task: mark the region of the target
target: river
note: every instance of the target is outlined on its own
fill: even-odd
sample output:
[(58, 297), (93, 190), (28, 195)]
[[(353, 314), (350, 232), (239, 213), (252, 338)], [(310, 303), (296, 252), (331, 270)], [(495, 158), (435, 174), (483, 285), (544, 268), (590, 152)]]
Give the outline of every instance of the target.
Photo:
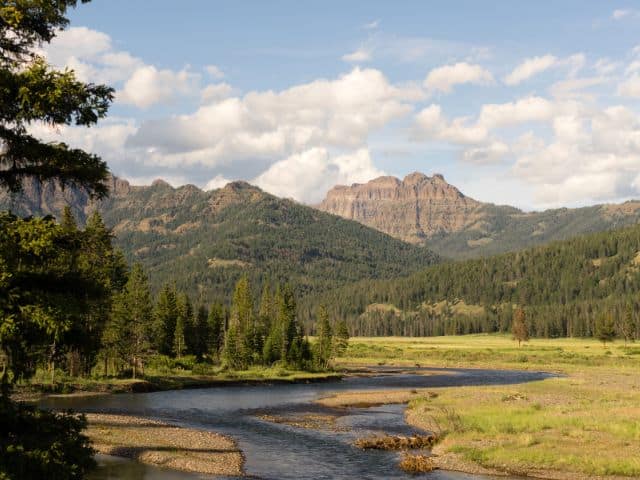
[[(346, 391), (510, 384), (539, 380), (552, 375), (540, 372), (504, 371), (467, 369), (450, 369), (402, 371), (381, 367), (375, 376), (351, 377), (326, 383), (231, 386), (202, 389), (86, 397), (50, 398), (42, 406), (89, 412), (120, 413), (153, 417), (184, 426), (213, 430), (230, 436), (236, 440), (246, 457), (245, 469), (248, 475), (264, 479), (347, 479), (394, 480), (416, 478), (397, 469), (397, 452), (364, 451), (351, 446), (354, 438), (381, 432), (408, 434), (417, 432), (404, 421), (404, 405), (391, 405), (369, 408), (354, 408), (338, 419), (337, 427), (318, 430), (292, 427), (259, 419), (256, 415), (298, 412), (324, 412), (324, 408), (312, 403), (319, 397)], [(143, 465), (133, 461), (99, 457), (100, 467), (90, 480), (124, 479), (129, 480), (192, 480), (212, 477), (170, 471)], [(424, 475), (431, 480), (475, 480), (486, 477), (449, 472), (437, 471)]]

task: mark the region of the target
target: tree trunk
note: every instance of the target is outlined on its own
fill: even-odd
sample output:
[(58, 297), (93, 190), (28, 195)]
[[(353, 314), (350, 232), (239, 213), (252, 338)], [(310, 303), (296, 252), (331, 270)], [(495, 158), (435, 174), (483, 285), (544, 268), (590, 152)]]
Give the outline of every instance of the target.
[(56, 346), (56, 342), (54, 341), (51, 348), (50, 366), (51, 380), (51, 381), (52, 386), (55, 382), (55, 364)]
[(132, 366), (133, 367), (132, 372), (133, 376), (131, 377), (134, 379), (136, 379), (136, 368), (137, 360), (135, 356), (133, 357)]

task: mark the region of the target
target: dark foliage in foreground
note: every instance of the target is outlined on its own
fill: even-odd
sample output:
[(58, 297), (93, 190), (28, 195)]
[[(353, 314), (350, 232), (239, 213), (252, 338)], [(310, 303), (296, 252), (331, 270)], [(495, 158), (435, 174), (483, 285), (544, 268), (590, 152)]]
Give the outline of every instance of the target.
[(94, 467), (93, 452), (87, 437), (81, 433), (86, 425), (85, 419), (68, 413), (55, 413), (41, 410), (34, 407), (11, 401), (3, 395), (0, 399), (0, 473), (0, 479), (7, 480), (47, 479), (55, 480), (62, 479), (83, 479), (87, 472)]

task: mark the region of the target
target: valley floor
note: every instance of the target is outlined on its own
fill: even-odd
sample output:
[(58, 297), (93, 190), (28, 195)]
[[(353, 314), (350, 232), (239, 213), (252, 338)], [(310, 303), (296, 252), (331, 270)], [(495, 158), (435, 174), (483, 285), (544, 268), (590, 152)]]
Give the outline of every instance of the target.
[[(406, 418), (411, 425), (436, 433), (440, 440), (433, 450), (438, 468), (475, 473), (518, 475), (565, 480), (640, 478), (640, 346), (618, 342), (604, 346), (595, 340), (577, 339), (533, 339), (520, 347), (506, 335), (472, 335), (468, 336), (420, 338), (351, 338), (346, 356), (337, 360), (338, 369), (347, 368), (350, 375), (368, 375), (375, 371), (364, 366), (387, 365), (389, 372), (403, 372), (405, 367), (447, 367), (547, 371), (558, 375), (542, 381), (513, 385), (452, 387), (379, 391), (347, 392), (318, 400), (328, 407), (366, 407), (384, 404), (407, 403)], [(89, 434), (100, 452), (126, 456), (172, 468), (210, 473), (219, 468), (230, 469), (237, 473), (242, 469), (242, 455), (231, 439), (211, 433), (192, 431), (138, 418), (97, 415), (89, 417)], [(165, 389), (252, 382), (305, 382), (326, 380), (330, 374), (314, 374), (273, 369), (256, 369), (237, 373), (226, 372), (216, 376), (200, 376), (187, 372), (148, 378), (154, 389)], [(317, 419), (305, 419), (292, 425), (313, 428)], [(211, 461), (204, 459), (203, 453), (212, 454)], [(132, 391), (130, 387), (110, 387)]]
[(351, 364), (371, 364), (495, 368), (543, 370), (559, 373), (558, 377), (521, 385), (441, 388), (387, 392), (367, 392), (339, 395), (321, 400), (325, 405), (338, 406), (385, 403), (409, 403), (405, 418), (410, 424), (438, 434), (441, 440), (434, 450), (440, 468), (475, 473), (494, 473), (531, 476), (551, 479), (640, 478), (640, 347), (615, 344), (606, 347), (594, 340), (559, 339), (555, 340), (534, 339), (520, 347), (506, 336), (475, 335), (462, 337), (353, 339), (348, 354), (342, 361)]

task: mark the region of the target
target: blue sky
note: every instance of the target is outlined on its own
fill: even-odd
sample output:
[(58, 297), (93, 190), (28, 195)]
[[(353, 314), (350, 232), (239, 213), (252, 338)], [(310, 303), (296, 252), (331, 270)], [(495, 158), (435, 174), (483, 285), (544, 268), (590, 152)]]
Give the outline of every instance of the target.
[(175, 185), (190, 183), (213, 189), (230, 180), (245, 179), (279, 195), (314, 204), (333, 184), (363, 182), (382, 174), (401, 176), (416, 170), (429, 174), (439, 172), (464, 192), (480, 200), (513, 204), (527, 209), (581, 205), (640, 197), (640, 47), (640, 2), (389, 1), (311, 2), (285, 1), (187, 1), (96, 0), (71, 12), (71, 27), (43, 50), (51, 64), (73, 68), (83, 80), (109, 83), (117, 89), (117, 97), (107, 121), (92, 129), (34, 127), (34, 134), (95, 150), (108, 161), (114, 173), (141, 184), (162, 176)]

